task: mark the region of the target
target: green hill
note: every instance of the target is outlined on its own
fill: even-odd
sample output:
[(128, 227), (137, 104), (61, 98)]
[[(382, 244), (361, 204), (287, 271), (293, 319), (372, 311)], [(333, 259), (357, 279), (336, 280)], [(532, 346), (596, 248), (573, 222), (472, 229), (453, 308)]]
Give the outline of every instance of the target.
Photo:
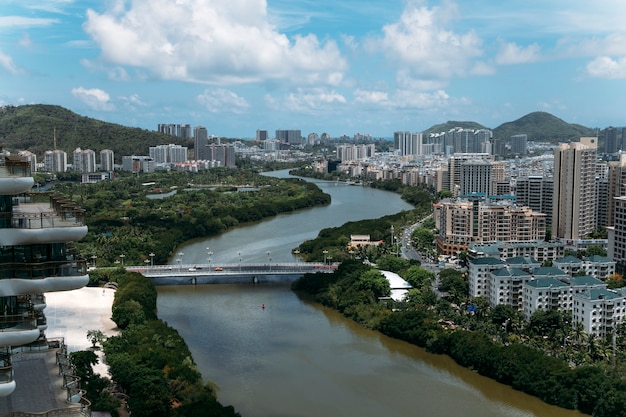
[(498, 138), (507, 139), (516, 134), (528, 134), (528, 140), (557, 143), (562, 142), (577, 141), (580, 137), (589, 136), (596, 136), (596, 130), (576, 124), (571, 124), (546, 112), (534, 112), (512, 122), (504, 123), (493, 130), (494, 137)]
[[(527, 134), (529, 140), (536, 141), (557, 143), (575, 141), (584, 136), (596, 136), (596, 130), (576, 124), (570, 124), (555, 116), (546, 112), (533, 112), (514, 121), (505, 123), (492, 130), (494, 138), (502, 138), (506, 140), (512, 136), (518, 134)], [(491, 129), (475, 122), (465, 121), (447, 121), (449, 122), (435, 125), (423, 132), (425, 136), (431, 133), (444, 132), (459, 127), (466, 129)]]
[(423, 132), (424, 136), (427, 137), (430, 133), (434, 133), (445, 132), (458, 127), (465, 129), (471, 129), (475, 130), (484, 129), (488, 129), (488, 128), (478, 123), (469, 121), (450, 121), (435, 125)]
[(182, 139), (143, 129), (127, 127), (82, 116), (60, 106), (36, 104), (38, 105), (8, 106), (0, 108), (0, 143), (9, 151), (28, 150), (36, 154), (39, 160), (45, 151), (54, 149), (54, 138), (56, 129), (56, 137), (57, 149), (61, 149), (70, 154), (77, 148), (92, 149), (97, 153), (104, 149), (110, 149), (114, 151), (117, 162), (121, 161), (121, 155), (147, 155), (150, 146), (171, 143), (186, 145)]

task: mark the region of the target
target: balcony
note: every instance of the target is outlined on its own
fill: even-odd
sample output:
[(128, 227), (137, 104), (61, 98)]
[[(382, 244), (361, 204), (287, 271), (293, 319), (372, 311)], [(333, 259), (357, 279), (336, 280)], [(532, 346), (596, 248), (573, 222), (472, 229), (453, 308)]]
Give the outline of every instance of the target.
[(0, 212), (0, 226), (3, 230), (0, 236), (0, 245), (9, 246), (43, 243), (76, 241), (82, 239), (87, 233), (87, 227), (85, 223), (85, 210), (59, 194), (50, 194), (31, 193), (14, 197), (14, 204), (11, 211)]
[[(54, 261), (38, 263), (8, 263), (0, 264), (0, 297), (38, 293), (71, 290), (80, 288), (88, 283), (89, 277), (86, 271), (87, 260), (66, 261)], [(40, 302), (37, 306), (41, 306)]]
[(37, 320), (33, 311), (28, 311), (18, 312), (15, 314), (10, 314), (0, 315), (0, 346), (18, 346), (30, 343), (36, 340), (41, 335), (37, 325)]
[(16, 385), (13, 376), (13, 366), (12, 368), (10, 349), (6, 348), (0, 350), (0, 397), (4, 397), (11, 394), (15, 389)]
[(31, 175), (30, 168), (30, 163), (17, 156), (7, 155), (0, 154), (0, 194), (9, 195), (25, 192), (31, 189), (34, 184), (34, 180)]

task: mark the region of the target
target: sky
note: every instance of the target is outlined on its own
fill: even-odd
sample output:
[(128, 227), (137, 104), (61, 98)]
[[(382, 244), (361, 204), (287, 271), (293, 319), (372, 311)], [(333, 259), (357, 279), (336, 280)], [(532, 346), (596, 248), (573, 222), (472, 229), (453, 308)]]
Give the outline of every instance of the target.
[(206, 127), (209, 134), (229, 137), (254, 138), (257, 130), (300, 129), (303, 135), (328, 133), (333, 137), (358, 133), (389, 138), (396, 131), (422, 131), (444, 121), (475, 121), (491, 129), (535, 111), (546, 111), (570, 123), (599, 128), (626, 125), (623, 108), (626, 97), (626, 2), (622, 0), (431, 0), (0, 0), (0, 105), (57, 104), (79, 114), (117, 124), (156, 131), (158, 123), (179, 123)]

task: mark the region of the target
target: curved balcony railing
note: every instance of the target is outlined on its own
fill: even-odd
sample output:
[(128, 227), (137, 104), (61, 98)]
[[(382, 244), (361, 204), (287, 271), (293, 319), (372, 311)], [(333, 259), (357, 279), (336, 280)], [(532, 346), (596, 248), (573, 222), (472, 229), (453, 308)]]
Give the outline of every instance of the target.
[(15, 196), (12, 211), (0, 212), (0, 226), (21, 229), (37, 229), (61, 227), (85, 226), (85, 210), (61, 194), (57, 193), (42, 193), (32, 192)]
[(37, 328), (37, 319), (34, 312), (32, 310), (14, 314), (0, 314), (0, 333), (7, 331), (12, 331), (16, 329), (23, 330), (33, 330)]
[(8, 279), (12, 278), (21, 279), (39, 279), (53, 277), (84, 276), (87, 272), (87, 260), (66, 261), (52, 261), (36, 263), (19, 263), (15, 262), (7, 263), (0, 263), (0, 279)]
[(5, 175), (25, 177), (31, 177), (31, 172), (30, 164), (31, 163), (19, 156), (13, 155), (6, 155), (2, 154), (0, 157), (0, 173), (6, 173)]
[(11, 360), (10, 348), (5, 348), (0, 351), (0, 384), (9, 383), (13, 381), (13, 370)]

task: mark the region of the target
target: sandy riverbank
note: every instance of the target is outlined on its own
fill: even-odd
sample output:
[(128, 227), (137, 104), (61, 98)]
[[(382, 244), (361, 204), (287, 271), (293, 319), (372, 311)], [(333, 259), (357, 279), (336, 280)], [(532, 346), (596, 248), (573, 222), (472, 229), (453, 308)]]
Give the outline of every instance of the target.
[[(87, 338), (87, 330), (101, 330), (107, 337), (117, 334), (118, 330), (114, 322), (110, 319), (112, 306), (115, 290), (99, 288), (86, 287), (76, 290), (63, 292), (45, 293), (47, 306), (45, 310), (48, 326), (46, 332), (47, 338), (63, 337), (69, 352), (84, 350), (90, 347), (91, 343)], [(105, 365), (100, 361), (94, 371), (104, 376), (108, 373)]]

